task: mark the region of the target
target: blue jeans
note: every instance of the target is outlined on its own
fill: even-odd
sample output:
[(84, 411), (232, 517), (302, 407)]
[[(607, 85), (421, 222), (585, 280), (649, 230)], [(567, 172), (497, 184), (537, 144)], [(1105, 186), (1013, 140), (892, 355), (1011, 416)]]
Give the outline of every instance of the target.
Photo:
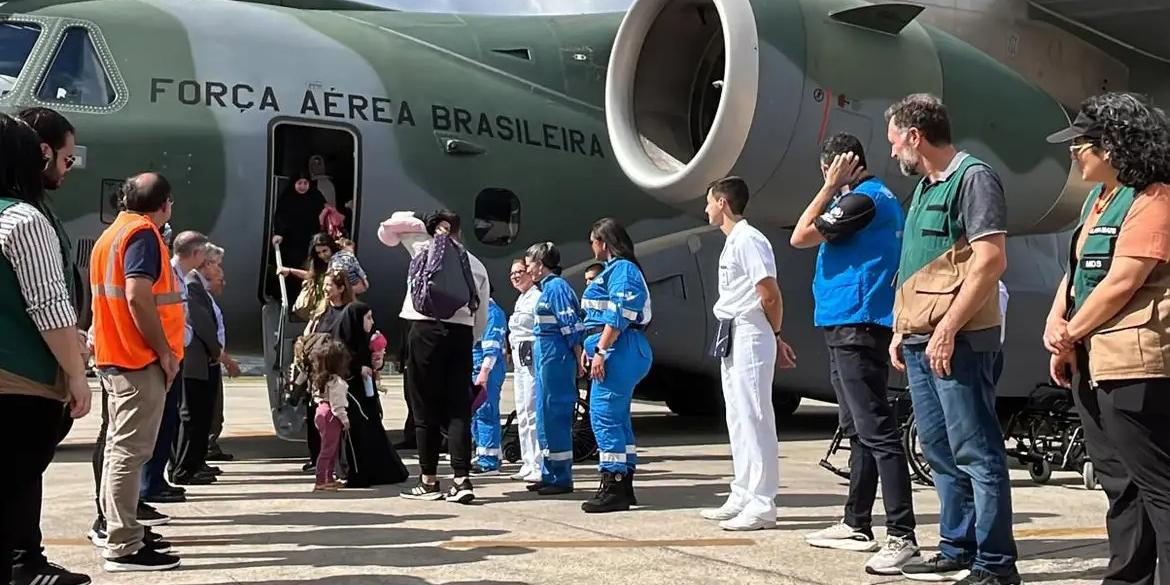
[(1018, 554), (1012, 531), (1011, 491), (1002, 432), (995, 411), (994, 364), (1000, 352), (976, 352), (960, 337), (955, 343), (950, 377), (938, 378), (930, 369), (924, 345), (905, 345), (904, 354), (918, 432), (924, 455), (930, 465), (940, 504), (940, 551), (946, 558), (972, 563), (972, 568), (1007, 576), (1014, 570)]
[(171, 458), (174, 440), (180, 425), (180, 408), (182, 400), (183, 380), (180, 369), (180, 373), (175, 379), (167, 393), (162, 420), (152, 457), (143, 468), (140, 483), (140, 498), (152, 495), (156, 495), (169, 486), (165, 478), (165, 472), (167, 464)]

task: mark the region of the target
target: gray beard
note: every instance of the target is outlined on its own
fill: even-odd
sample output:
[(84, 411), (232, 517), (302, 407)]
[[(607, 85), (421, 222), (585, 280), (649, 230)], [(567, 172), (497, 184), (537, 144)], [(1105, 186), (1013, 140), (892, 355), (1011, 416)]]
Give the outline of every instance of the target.
[(899, 167), (902, 174), (907, 177), (916, 176), (920, 174), (917, 168), (917, 165), (913, 163), (899, 159)]

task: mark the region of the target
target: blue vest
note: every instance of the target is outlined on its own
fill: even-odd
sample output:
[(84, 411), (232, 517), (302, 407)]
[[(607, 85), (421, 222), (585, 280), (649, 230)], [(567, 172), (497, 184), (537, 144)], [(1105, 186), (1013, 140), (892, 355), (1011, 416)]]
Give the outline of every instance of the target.
[(875, 204), (875, 215), (872, 221), (860, 231), (840, 240), (822, 243), (819, 249), (813, 286), (815, 302), (814, 325), (818, 327), (858, 324), (876, 324), (891, 327), (895, 293), (894, 282), (899, 266), (904, 218), (900, 203), (878, 178), (872, 176), (856, 187), (852, 192), (870, 197)]

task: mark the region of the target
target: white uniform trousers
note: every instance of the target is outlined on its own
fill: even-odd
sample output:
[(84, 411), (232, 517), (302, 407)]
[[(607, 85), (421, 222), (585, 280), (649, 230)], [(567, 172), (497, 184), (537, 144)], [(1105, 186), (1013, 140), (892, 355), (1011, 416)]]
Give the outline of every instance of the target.
[(516, 418), (522, 465), (520, 473), (525, 475), (540, 474), (542, 467), (543, 457), (538, 443), (536, 423), (536, 381), (534, 375), (533, 368), (522, 366), (519, 349), (513, 349), (514, 374), (513, 381)]
[(764, 312), (760, 309), (737, 318), (733, 325), (731, 355), (721, 360), (721, 374), (727, 422), (733, 460), (734, 476), (727, 505), (742, 509), (741, 515), (774, 521), (776, 517), (775, 497), (779, 488), (778, 443), (774, 411), (771, 397), (777, 354), (777, 341)]

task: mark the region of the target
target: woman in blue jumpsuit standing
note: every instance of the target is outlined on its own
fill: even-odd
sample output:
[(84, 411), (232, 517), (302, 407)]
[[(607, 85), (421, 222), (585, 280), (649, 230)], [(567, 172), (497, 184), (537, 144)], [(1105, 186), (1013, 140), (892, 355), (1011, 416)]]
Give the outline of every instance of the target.
[(560, 253), (553, 243), (547, 242), (531, 246), (526, 253), (527, 267), (541, 292), (536, 305), (534, 359), (537, 384), (537, 421), (538, 441), (543, 453), (542, 480), (527, 487), (542, 496), (572, 493), (572, 465), (573, 461), (572, 428), (575, 404), (578, 396), (576, 387), (577, 357), (580, 353), (579, 341), (581, 336), (580, 307), (575, 292), (561, 276)]
[(481, 340), (477, 341), (473, 347), (473, 383), (486, 389), (487, 397), (474, 414), (472, 422), (472, 434), (476, 443), (476, 460), (470, 473), (479, 476), (498, 474), (500, 465), (501, 430), (499, 410), (502, 386), (505, 380), (506, 368), (504, 357), (504, 345), (507, 334), (507, 316), (494, 299), (489, 299), (489, 308), (486, 328)]
[(592, 382), (590, 400), (591, 423), (600, 453), (601, 484), (595, 496), (581, 505), (587, 514), (628, 510), (635, 503), (633, 481), (636, 464), (636, 450), (630, 415), (634, 387), (649, 373), (653, 355), (644, 331), (652, 317), (648, 288), (635, 255), (632, 241), (625, 229), (613, 218), (603, 218), (593, 225), (590, 235), (591, 246), (596, 258), (605, 262), (604, 270), (585, 289), (581, 304), (586, 314), (583, 365), (588, 361)]

